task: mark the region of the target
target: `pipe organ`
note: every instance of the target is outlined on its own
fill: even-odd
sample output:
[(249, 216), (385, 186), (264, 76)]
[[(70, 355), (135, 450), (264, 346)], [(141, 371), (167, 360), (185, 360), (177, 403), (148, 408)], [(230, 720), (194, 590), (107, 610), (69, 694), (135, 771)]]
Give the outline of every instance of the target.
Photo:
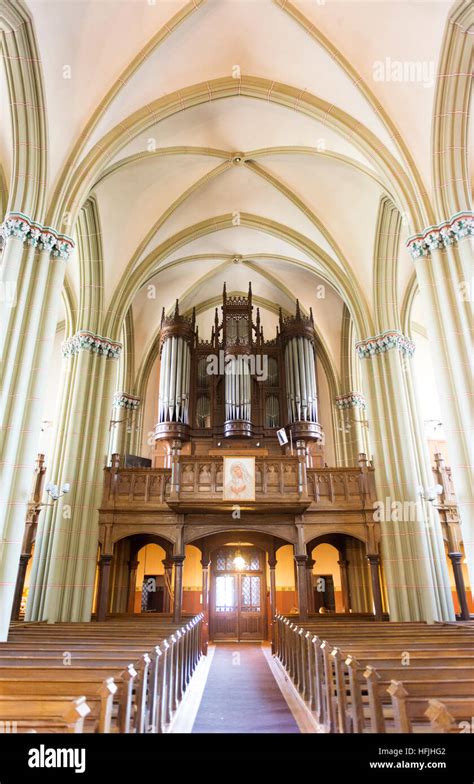
[(251, 285), (246, 296), (228, 296), (224, 285), (221, 312), (216, 308), (210, 340), (199, 338), (194, 311), (190, 317), (180, 314), (178, 301), (172, 316), (162, 315), (160, 343), (161, 358), (158, 412), (158, 422), (155, 429), (155, 438), (160, 440), (207, 441), (209, 445), (222, 438), (245, 439), (253, 438), (274, 443), (276, 430), (284, 426), (290, 428), (295, 439), (322, 441), (322, 429), (318, 422), (318, 403), (315, 334), (313, 315), (304, 316), (297, 301), (295, 315), (280, 315), (275, 338), (264, 340), (258, 307), (254, 318)]
[(280, 312), (280, 339), (283, 344), (288, 422), (296, 437), (319, 438), (321, 429), (318, 423), (318, 403), (315, 350), (315, 337), (313, 317), (311, 309), (309, 318), (303, 318), (300, 311), (299, 302), (296, 303), (296, 316), (283, 319)]
[(190, 425), (189, 417), (191, 368), (191, 349), (194, 345), (196, 336), (194, 312), (191, 320), (179, 314), (179, 302), (177, 300), (173, 317), (165, 318), (164, 309), (162, 314), (160, 343), (161, 367), (159, 392), (158, 421), (154, 434), (158, 438), (189, 438)]

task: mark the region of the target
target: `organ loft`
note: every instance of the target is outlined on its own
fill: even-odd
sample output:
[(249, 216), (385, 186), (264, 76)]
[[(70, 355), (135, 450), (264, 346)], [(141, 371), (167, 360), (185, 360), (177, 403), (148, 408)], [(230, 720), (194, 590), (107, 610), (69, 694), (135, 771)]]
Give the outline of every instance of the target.
[[(208, 337), (199, 335), (195, 310), (181, 314), (179, 300), (168, 313), (162, 312), (159, 337), (158, 393), (154, 403), (157, 416), (150, 459), (130, 458), (124, 453), (114, 452), (104, 473), (104, 488), (99, 514), (100, 555), (95, 607), (99, 620), (111, 612), (172, 611), (176, 620), (185, 612), (203, 610), (205, 640), (264, 639), (271, 636), (274, 611), (297, 609), (303, 618), (316, 611), (370, 614), (379, 619), (389, 617), (379, 519), (374, 514), (376, 468), (364, 451), (350, 465), (329, 467), (325, 458), (318, 378), (318, 337), (312, 309), (305, 315), (297, 299), (293, 314), (280, 311), (274, 336), (264, 336), (259, 307), (253, 305), (251, 283), (247, 293), (228, 294), (224, 283), (221, 306), (216, 308)], [(139, 555), (154, 543), (161, 548), (163, 569), (141, 567), (142, 578), (138, 578)], [(327, 559), (315, 560), (314, 554), (336, 552), (337, 584)], [(447, 516), (444, 524), (447, 537), (457, 538), (458, 521)], [(143, 593), (141, 579), (149, 576), (159, 588), (153, 596)], [(277, 582), (277, 568), (287, 571), (285, 591)], [(191, 567), (197, 574), (198, 585), (189, 586)]]
[[(199, 590), (206, 634), (213, 639), (263, 639), (269, 635), (272, 613), (280, 606), (297, 607), (303, 616), (319, 607), (371, 613), (381, 619), (386, 611), (379, 550), (380, 530), (369, 511), (374, 499), (374, 469), (363, 452), (354, 466), (329, 468), (325, 462), (323, 430), (319, 420), (317, 337), (312, 309), (306, 316), (297, 300), (293, 314), (280, 311), (274, 336), (264, 337), (259, 308), (253, 305), (251, 284), (247, 294), (228, 295), (224, 283), (221, 306), (216, 308), (209, 336), (200, 337), (194, 312), (181, 314), (178, 300), (167, 316), (163, 310), (159, 340), (159, 389), (152, 461), (139, 461), (132, 467), (124, 454), (114, 453), (105, 472), (104, 493), (99, 514), (100, 547), (97, 617), (135, 606), (135, 574), (132, 569), (138, 551), (145, 543), (158, 542), (166, 552), (161, 609), (172, 609), (176, 619), (191, 606), (191, 598), (183, 588), (183, 571), (190, 544), (201, 551), (202, 583)], [(324, 591), (317, 591), (312, 552), (317, 542), (331, 544), (340, 555), (341, 588), (327, 575)], [(291, 545), (287, 566), (294, 575), (294, 589), (278, 596), (275, 572), (282, 548)], [(234, 567), (235, 558), (242, 559), (248, 582)]]

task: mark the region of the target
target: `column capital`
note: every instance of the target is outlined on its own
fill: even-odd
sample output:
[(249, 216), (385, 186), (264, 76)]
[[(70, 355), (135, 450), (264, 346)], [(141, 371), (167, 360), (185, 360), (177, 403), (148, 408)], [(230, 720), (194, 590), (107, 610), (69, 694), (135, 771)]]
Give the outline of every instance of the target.
[(433, 250), (440, 250), (457, 243), (465, 237), (474, 235), (474, 220), (472, 211), (463, 211), (457, 213), (450, 218), (436, 225), (427, 227), (426, 229), (419, 233), (410, 237), (406, 244), (409, 252), (413, 259), (429, 256)]
[(370, 564), (377, 564), (377, 566), (380, 562), (380, 555), (376, 553), (368, 553), (366, 556)]
[(59, 233), (51, 227), (46, 226), (33, 220), (26, 215), (20, 212), (10, 212), (1, 225), (0, 230), (2, 237), (6, 240), (12, 236), (27, 244), (49, 252), (54, 257), (59, 257), (67, 261), (74, 247), (74, 242), (70, 236)]
[(356, 342), (355, 347), (357, 353), (360, 359), (369, 358), (377, 354), (384, 353), (392, 349), (396, 349), (408, 357), (412, 357), (415, 350), (415, 344), (398, 329), (387, 330), (377, 335), (366, 338), (363, 340)]
[(306, 564), (308, 557), (307, 555), (299, 554), (295, 554), (294, 557), (298, 565), (301, 563), (302, 564)]
[(131, 394), (126, 392), (121, 391), (117, 391), (114, 395), (113, 402), (113, 408), (124, 408), (128, 410), (136, 410), (140, 405), (141, 401), (140, 397)]
[(173, 563), (177, 566), (182, 565), (185, 559), (185, 555), (173, 555), (172, 558)]
[(364, 397), (361, 393), (353, 391), (340, 395), (336, 396), (335, 400), (335, 404), (338, 409), (346, 409), (354, 407), (358, 407), (362, 409), (366, 409), (366, 401)]
[(450, 559), (453, 563), (461, 563), (464, 557), (464, 555), (460, 552), (455, 552), (448, 552), (448, 555)]
[(121, 343), (113, 341), (109, 338), (101, 336), (86, 330), (80, 330), (70, 338), (64, 342), (62, 348), (64, 357), (74, 356), (82, 350), (86, 350), (97, 355), (112, 359), (115, 359), (119, 357), (123, 347)]

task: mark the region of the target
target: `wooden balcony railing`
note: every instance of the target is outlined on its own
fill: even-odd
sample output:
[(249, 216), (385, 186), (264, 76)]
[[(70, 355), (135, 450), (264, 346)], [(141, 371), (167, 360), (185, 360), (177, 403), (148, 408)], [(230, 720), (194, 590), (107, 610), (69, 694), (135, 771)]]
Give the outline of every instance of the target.
[[(203, 510), (233, 505), (230, 501), (223, 502), (223, 459), (219, 456), (180, 456), (173, 469), (153, 468), (129, 468), (123, 469), (115, 467), (105, 469), (105, 478), (102, 510), (133, 508), (140, 510), (154, 508), (175, 508)], [(260, 509), (266, 507), (325, 508), (358, 509), (371, 507), (375, 498), (374, 479), (374, 470), (363, 465), (358, 468), (340, 468), (308, 469), (300, 457), (255, 457), (255, 501), (245, 502), (245, 506)]]

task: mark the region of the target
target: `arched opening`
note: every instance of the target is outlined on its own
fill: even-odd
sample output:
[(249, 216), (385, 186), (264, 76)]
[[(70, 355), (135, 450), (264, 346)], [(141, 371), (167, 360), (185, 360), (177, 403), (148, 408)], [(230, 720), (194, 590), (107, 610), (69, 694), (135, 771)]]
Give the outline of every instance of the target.
[(315, 562), (311, 572), (311, 585), (315, 612), (344, 612), (346, 608), (346, 598), (343, 593), (343, 582), (341, 574), (342, 568), (339, 561), (339, 552), (333, 545), (326, 543), (321, 543), (312, 550), (311, 557)]
[[(296, 601), (293, 546), (282, 539), (256, 530), (232, 530), (217, 532), (193, 541), (192, 545), (186, 545), (184, 567), (183, 611), (202, 610), (205, 616), (204, 627), (209, 639), (241, 641), (270, 639), (272, 634), (272, 620), (276, 611), (284, 612), (295, 608)], [(202, 582), (199, 607), (191, 604), (197, 593), (193, 590), (186, 591), (186, 580), (190, 584), (198, 575), (197, 563), (192, 564), (198, 547), (201, 553), (200, 571)], [(278, 591), (276, 573), (281, 584)]]
[[(331, 613), (374, 614), (374, 577), (378, 578), (379, 590), (382, 591), (380, 568), (376, 568), (373, 575), (368, 562), (366, 544), (361, 540), (346, 534), (333, 534), (313, 539), (308, 545), (308, 567), (309, 611), (322, 614)], [(382, 605), (385, 612), (388, 607), (382, 592)]]
[(110, 584), (107, 601), (107, 611), (111, 613), (169, 613), (172, 608), (172, 579), (173, 563), (171, 559), (171, 543), (151, 534), (139, 534), (119, 539), (114, 545), (111, 565)]

